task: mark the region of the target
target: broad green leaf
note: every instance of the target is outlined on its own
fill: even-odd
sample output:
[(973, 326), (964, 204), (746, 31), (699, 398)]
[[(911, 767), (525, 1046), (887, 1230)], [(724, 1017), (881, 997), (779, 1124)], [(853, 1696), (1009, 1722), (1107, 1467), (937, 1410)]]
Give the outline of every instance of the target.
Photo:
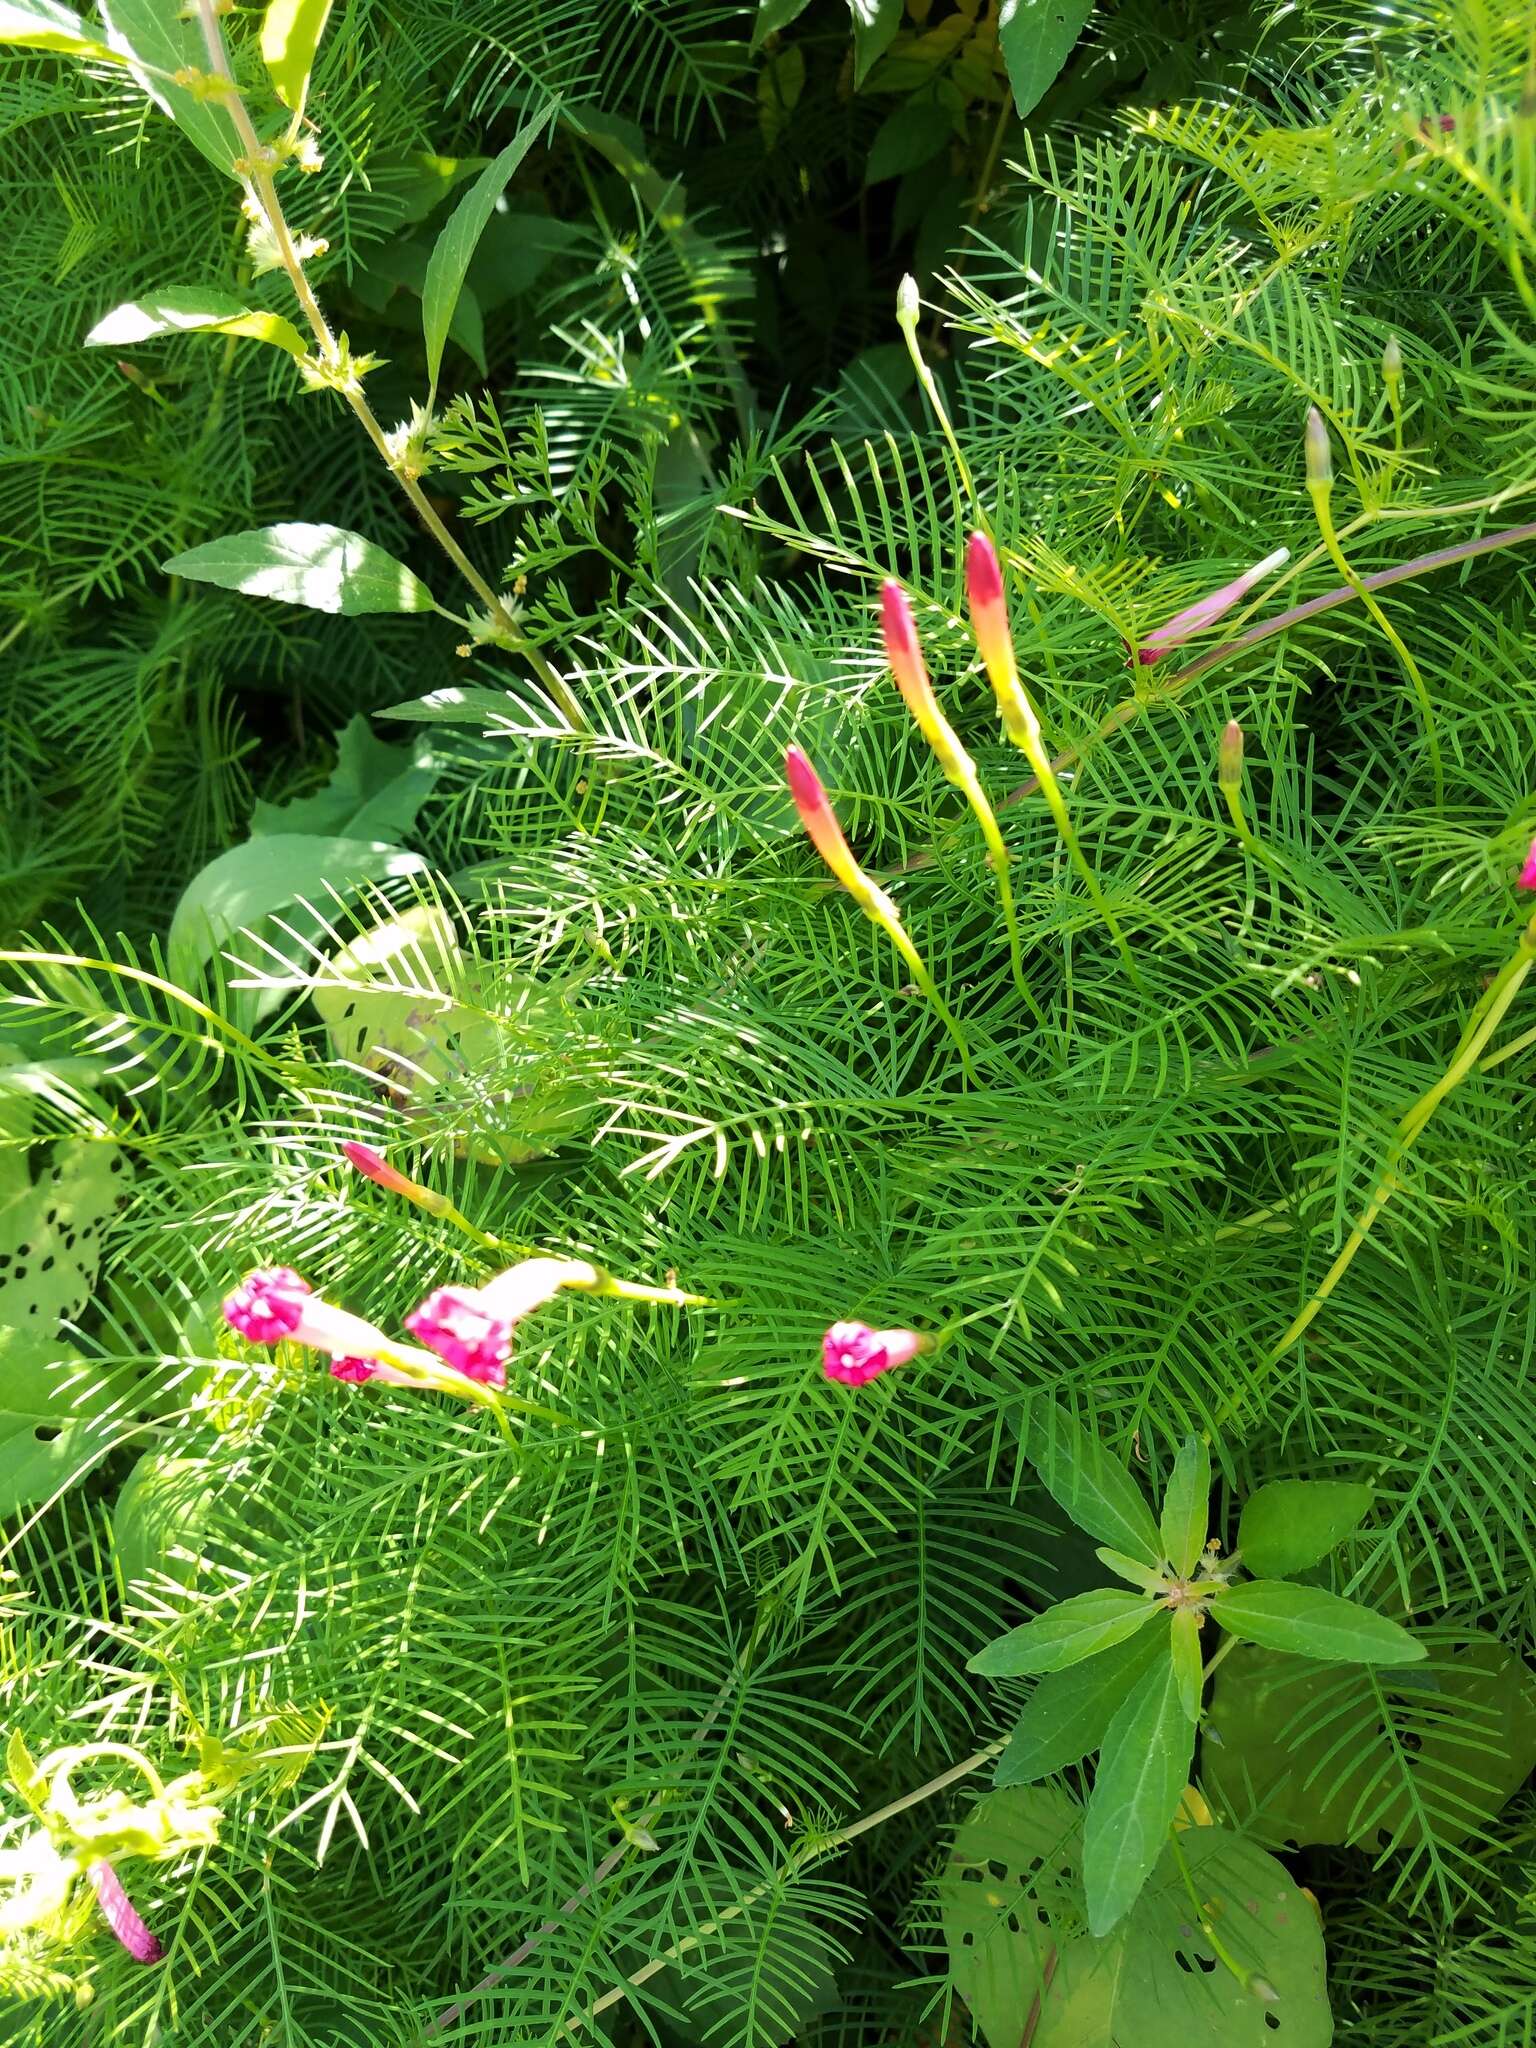
[[(307, 901), (334, 915), (334, 896), (365, 884), (423, 871), (423, 858), (396, 845), (305, 833), (289, 833), (253, 838), (215, 858), (196, 874), (178, 901), (169, 932), (168, 955), (171, 977), (183, 986), (195, 986), (206, 963), (239, 932), (260, 926), (264, 919)], [(246, 956), (252, 966), (281, 980), (286, 952), (276, 959), (252, 941)], [(301, 981), (312, 960), (307, 954), (292, 963), (294, 982)]]
[(334, 1057), (379, 1076), (396, 1102), (411, 1111), (432, 1102), (468, 1156), (493, 1165), (517, 1165), (538, 1157), (587, 1130), (596, 1119), (597, 1105), (573, 1052), (591, 1041), (587, 1013), (561, 988), (499, 971), (493, 982), (495, 1011), (483, 1006), (479, 973), (460, 950), (451, 917), (438, 905), (423, 902), (366, 930), (317, 969), (311, 1000), (326, 1025)]
[(163, 335), (196, 331), (239, 335), (268, 342), (301, 359), (307, 352), (305, 341), (290, 321), (274, 313), (250, 310), (228, 294), (197, 288), (169, 288), (146, 298), (120, 304), (97, 322), (84, 338), (86, 347), (129, 347)]
[[(1166, 1848), (1134, 1906), (1107, 1936), (1095, 1939), (1083, 1929), (1079, 1887), (1082, 1852), (1082, 1810), (1059, 1788), (1018, 1786), (990, 1794), (966, 1818), (937, 1887), (952, 1982), (989, 2048), (1164, 2048), (1326, 2048), (1333, 2030), (1326, 1995), (1325, 1956), (1318, 1916), (1279, 1862), (1226, 1828), (1191, 1826), (1178, 1837), (1191, 1878), (1241, 1976), (1223, 1968), (1194, 1916), (1177, 1864)], [(1240, 1979), (1253, 1971), (1267, 1978), (1279, 1995), (1273, 2004), (1259, 2001)]]
[(1162, 1507), (1160, 1533), (1164, 1551), (1179, 1578), (1187, 1578), (1197, 1565), (1207, 1538), (1211, 1479), (1209, 1453), (1203, 1441), (1191, 1434), (1182, 1446), (1169, 1479)]
[(983, 1676), (1003, 1677), (1052, 1672), (1089, 1658), (1134, 1634), (1160, 1609), (1146, 1596), (1110, 1588), (1077, 1595), (1002, 1636), (970, 1659), (966, 1669)]
[(1195, 1734), (1182, 1705), (1178, 1675), (1171, 1659), (1157, 1661), (1118, 1708), (1106, 1732), (1084, 1826), (1083, 1871), (1090, 1933), (1103, 1936), (1127, 1913), (1161, 1855), (1188, 1778)]
[(1044, 1676), (1036, 1686), (997, 1765), (993, 1782), (999, 1787), (1033, 1782), (1068, 1767), (1097, 1749), (1116, 1710), (1153, 1663), (1168, 1653), (1163, 1631), (1151, 1627), (1083, 1663)]
[(545, 127), (552, 121), (557, 110), (552, 108), (525, 122), (516, 137), (491, 161), (459, 203), (439, 235), (429, 260), (422, 295), (423, 328), (430, 384), (435, 394), (442, 358), (454, 312), (477, 243), (507, 183)]
[(312, 795), (292, 798), (278, 805), (259, 799), (252, 809), (251, 838), (294, 834), (335, 835), (377, 842), (401, 840), (413, 829), (420, 806), (433, 791), (440, 772), (424, 739), (411, 746), (399, 746), (376, 738), (365, 715), (356, 714), (337, 737), (337, 762), (324, 788)]
[(262, 20), (260, 43), (262, 56), (279, 99), (295, 113), (303, 112), (313, 64), (331, 7), (331, 0), (270, 0)]
[(351, 615), (390, 612), (421, 612), (435, 608), (431, 592), (411, 571), (384, 550), (358, 534), (327, 524), (288, 522), (225, 536), (187, 551), (162, 564), (165, 572), (251, 595), (280, 600), (327, 612)]
[(1166, 1575), (1156, 1567), (1149, 1566), (1114, 1549), (1100, 1546), (1095, 1552), (1096, 1557), (1117, 1576), (1127, 1580), (1144, 1591), (1155, 1592), (1162, 1590), (1167, 1584)]
[(871, 68), (892, 42), (904, 19), (906, 0), (848, 0), (852, 16), (855, 53), (854, 83), (856, 90), (862, 86)]
[[(137, 83), (153, 102), (172, 119), (204, 157), (225, 173), (235, 177), (234, 163), (239, 152), (236, 135), (228, 116), (213, 104), (168, 81), (180, 70), (208, 71), (209, 57), (195, 19), (184, 18), (181, 0), (100, 0), (100, 11), (109, 29), (109, 43), (129, 64)], [(153, 66), (166, 77), (154, 77), (144, 67)]]
[(1155, 1566), (1162, 1561), (1162, 1546), (1157, 1526), (1137, 1485), (1124, 1468), (1062, 1408), (1053, 1402), (1031, 1403), (1022, 1428), (1023, 1448), (1046, 1488), (1073, 1522), (1103, 1543)]
[(1279, 1653), (1241, 1646), (1224, 1659), (1213, 1683), (1206, 1724), (1216, 1738), (1201, 1753), (1207, 1788), (1263, 1842), (1298, 1846), (1344, 1844), (1371, 1852), (1419, 1845), (1430, 1832), (1437, 1847), (1449, 1847), (1480, 1831), (1536, 1767), (1536, 1682), (1521, 1660), (1489, 1636), (1449, 1651), (1437, 1647), (1424, 1665), (1378, 1679), (1362, 1670), (1302, 1662)]
[(866, 181), (872, 185), (926, 165), (954, 135), (954, 118), (950, 109), (929, 94), (903, 102), (886, 118), (872, 140), (866, 167)]
[(127, 62), (125, 54), (108, 48), (77, 13), (53, 0), (0, 0), (0, 45), (22, 46), (95, 59)]
[(1210, 1602), (1210, 1611), (1225, 1628), (1238, 1637), (1272, 1649), (1324, 1661), (1394, 1664), (1416, 1663), (1425, 1656), (1425, 1646), (1394, 1621), (1376, 1611), (1317, 1588), (1265, 1580), (1227, 1587)]
[(1182, 1708), (1190, 1723), (1199, 1723), (1204, 1674), (1199, 1617), (1195, 1608), (1184, 1606), (1173, 1610), (1170, 1649)]
[(1357, 1528), (1370, 1508), (1372, 1489), (1361, 1482), (1282, 1480), (1262, 1486), (1246, 1501), (1240, 1520), (1238, 1541), (1244, 1564), (1257, 1576), (1284, 1579), (1317, 1563)]
[(759, 49), (768, 36), (789, 25), (803, 13), (809, 4), (809, 0), (759, 0), (757, 14), (754, 23), (751, 46), (754, 51)]
[(99, 1372), (66, 1346), (28, 1328), (0, 1327), (0, 1520), (46, 1502), (77, 1484), (130, 1432), (132, 1426), (121, 1413), (104, 1413), (107, 1403)]
[(152, 1588), (159, 1577), (187, 1586), (194, 1582), (214, 1497), (211, 1464), (206, 1460), (150, 1452), (139, 1459), (121, 1487), (113, 1511), (113, 1544), (125, 1588)]
[(1028, 116), (1064, 67), (1093, 9), (1093, 0), (1002, 0), (999, 16), (999, 43), (1019, 116)]

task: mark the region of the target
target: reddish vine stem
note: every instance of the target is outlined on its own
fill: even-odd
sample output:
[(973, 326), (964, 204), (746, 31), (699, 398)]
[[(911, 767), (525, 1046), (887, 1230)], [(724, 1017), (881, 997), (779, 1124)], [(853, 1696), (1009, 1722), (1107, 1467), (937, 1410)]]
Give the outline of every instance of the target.
[[(1362, 591), (1371, 592), (1407, 581), (1442, 567), (1536, 538), (1536, 522), (1530, 522), (1422, 555), (1404, 563), (1360, 578), (1358, 587), (1348, 583), (1257, 623), (1230, 641), (1213, 648), (1177, 673), (1155, 700), (1126, 699), (1102, 721), (1092, 740), (1104, 739), (1130, 723), (1145, 710), (1160, 708), (1195, 680), (1231, 657), (1301, 622), (1358, 599)], [(1037, 778), (1031, 778), (1001, 799), (996, 808), (1001, 809), (1024, 800), (1041, 788)], [(1091, 741), (1065, 749), (1050, 764), (1057, 773), (1076, 764)], [(908, 865), (924, 864), (930, 856), (923, 856)]]

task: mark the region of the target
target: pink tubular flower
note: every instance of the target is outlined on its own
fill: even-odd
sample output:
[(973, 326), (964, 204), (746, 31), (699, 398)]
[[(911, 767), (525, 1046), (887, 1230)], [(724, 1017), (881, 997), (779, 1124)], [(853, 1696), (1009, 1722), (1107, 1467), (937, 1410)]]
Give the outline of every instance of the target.
[(858, 1388), (892, 1368), (905, 1363), (929, 1347), (931, 1340), (910, 1330), (874, 1330), (861, 1322), (842, 1322), (829, 1327), (823, 1338), (823, 1371), (828, 1380)]
[(1140, 646), (1137, 657), (1139, 664), (1148, 665), (1216, 622), (1239, 602), (1253, 586), (1284, 564), (1289, 558), (1289, 549), (1281, 547), (1228, 583), (1181, 611), (1146, 636)]
[(309, 1284), (292, 1269), (280, 1267), (254, 1271), (246, 1276), (222, 1305), (226, 1321), (236, 1332), (255, 1344), (274, 1344), (293, 1334), (303, 1317), (305, 1298), (313, 1293)]
[(1536, 890), (1536, 839), (1533, 839), (1522, 867), (1516, 879), (1516, 886), (1524, 890)]
[(162, 1946), (136, 1911), (110, 1862), (101, 1859), (89, 1866), (89, 1875), (103, 1915), (115, 1936), (133, 1958), (144, 1965), (160, 1961), (163, 1954)]
[(448, 1287), (436, 1290), (406, 1320), (406, 1326), (453, 1368), (470, 1378), (500, 1387), (505, 1384), (505, 1370), (517, 1324), (525, 1316), (550, 1301), (561, 1287), (594, 1288), (603, 1276), (588, 1262), (533, 1256), (497, 1274), (478, 1288)]
[(454, 1369), (471, 1379), (497, 1387), (504, 1386), (514, 1322), (494, 1312), (481, 1290), (447, 1286), (434, 1291), (405, 1320), (405, 1327)]
[[(223, 1304), (225, 1319), (236, 1332), (258, 1346), (289, 1341), (339, 1357), (371, 1359), (379, 1352), (397, 1352), (401, 1349), (379, 1328), (315, 1295), (309, 1284), (290, 1268), (258, 1269), (247, 1275)], [(388, 1376), (382, 1367), (375, 1376)]]

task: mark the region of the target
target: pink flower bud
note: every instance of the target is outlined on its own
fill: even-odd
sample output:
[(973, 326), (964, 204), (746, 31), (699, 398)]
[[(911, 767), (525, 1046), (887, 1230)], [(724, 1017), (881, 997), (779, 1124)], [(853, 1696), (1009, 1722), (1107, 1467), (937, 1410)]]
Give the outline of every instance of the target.
[(1019, 678), (1000, 565), (994, 545), (986, 535), (976, 531), (968, 543), (966, 567), (967, 592), (973, 632), (995, 694), (1002, 723), (1012, 742), (1027, 749), (1039, 743), (1038, 719)]
[(877, 1331), (860, 1322), (836, 1323), (826, 1331), (823, 1341), (823, 1371), (828, 1380), (852, 1387), (860, 1387), (892, 1368), (905, 1363), (930, 1346), (932, 1339), (908, 1330)]
[(1516, 886), (1524, 890), (1536, 890), (1536, 840), (1532, 840), (1523, 865), (1517, 877)]
[(333, 1358), (329, 1369), (332, 1377), (347, 1383), (361, 1384), (381, 1375), (381, 1368), (377, 1361), (355, 1356), (341, 1356)]
[(152, 1964), (162, 1959), (163, 1949), (135, 1909), (110, 1862), (101, 1859), (89, 1866), (89, 1875), (102, 1913), (112, 1931), (121, 1944), (135, 1960), (143, 1964)]
[(1289, 549), (1281, 547), (1231, 581), (1177, 613), (1164, 624), (1145, 636), (1138, 651), (1138, 662), (1143, 665), (1154, 663), (1164, 654), (1215, 623), (1244, 598), (1253, 586), (1289, 560)]
[(420, 1185), (394, 1168), (376, 1148), (357, 1141), (345, 1141), (340, 1148), (349, 1163), (366, 1178), (392, 1193), (412, 1198), (422, 1192)]
[(938, 704), (921, 654), (909, 599), (894, 580), (886, 580), (882, 589), (882, 630), (887, 659), (903, 698), (924, 737), (951, 779), (962, 780), (974, 769)]
[(815, 848), (835, 878), (861, 902), (870, 887), (851, 852), (814, 767), (801, 749), (792, 746), (786, 751), (785, 766), (790, 793), (801, 820)]
[(494, 1312), (480, 1290), (448, 1286), (434, 1291), (405, 1320), (406, 1327), (446, 1363), (469, 1378), (497, 1387), (504, 1386), (514, 1322)]
[(1319, 490), (1331, 487), (1333, 476), (1331, 442), (1326, 422), (1317, 406), (1309, 408), (1304, 436), (1305, 448), (1306, 482), (1309, 488)]

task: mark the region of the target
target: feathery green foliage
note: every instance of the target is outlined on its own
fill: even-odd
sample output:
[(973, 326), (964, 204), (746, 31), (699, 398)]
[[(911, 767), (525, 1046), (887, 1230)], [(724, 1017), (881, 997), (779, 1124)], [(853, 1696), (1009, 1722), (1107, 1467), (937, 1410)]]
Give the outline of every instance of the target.
[[(988, 4), (909, 6), (608, 0), (594, 9), (354, 0), (327, 24), (304, 105), (325, 162), (277, 183), (337, 349), (307, 362), (227, 332), (82, 346), (111, 308), (181, 287), (304, 324), (268, 234), (118, 62), (30, 49), (0, 71), (10, 186), (0, 759), (0, 1486), (5, 1717), (33, 1759), (97, 1742), (76, 1796), (144, 1795), (121, 1749), (217, 1787), (218, 1820), (121, 1859), (121, 1878), (166, 1955), (148, 1968), (116, 1948), (82, 1880), (48, 1914), (15, 1912), (17, 1847), (64, 1823), (21, 1773), (0, 1817), (0, 1973), (19, 2041), (233, 2043), (705, 2042), (1065, 2041), (1066, 1985), (1116, 1979), (1148, 2048), (1200, 2038), (1502, 2045), (1532, 2025), (1532, 1511), (1528, 904), (1512, 883), (1536, 825), (1529, 505), (1536, 493), (1536, 153), (1527, 22), (1493, 0), (1274, 11), (1105, 0), (1027, 118)], [(1266, 1485), (1336, 1480), (1352, 1503), (1308, 1556), (1263, 1569), (1409, 1625), (1421, 1664), (1330, 1665), (1251, 1640), (1146, 1704), (1147, 1727), (1201, 1711), (1189, 1792), (1114, 1930), (1095, 1916), (1094, 1741), (976, 1803), (1036, 1681), (971, 1667), (984, 1644), (1105, 1581), (1037, 1439), (1047, 1395), (1127, 1485), (1203, 1531), (1263, 1559)], [(709, 1299), (686, 1309), (563, 1291), (518, 1329), (508, 1422), (414, 1386), (340, 1384), (301, 1347), (244, 1344), (218, 1306), (247, 1268), (284, 1264), (389, 1333), (425, 1295), (509, 1263), (441, 1212), (451, 1204), (489, 1237)], [(361, 536), (418, 577), (439, 611), (337, 616), (196, 580), (199, 548), (265, 528)], [(940, 700), (999, 810), (1037, 1023), (1016, 989), (982, 833), (913, 728), (879, 652), (879, 583), (905, 586)], [(998, 543), (1021, 671), (1113, 934), (997, 718), (964, 605), (965, 540), (980, 525)], [(809, 854), (782, 776), (798, 744), (959, 1021), (975, 1077), (896, 953)], [(532, 124), (538, 129), (467, 263), (428, 420), (431, 254), (478, 174)], [(943, 1339), (861, 1390), (821, 1377), (822, 1331), (846, 1318)], [(1291, 559), (1212, 632), (1138, 663), (1158, 626), (1277, 548)], [(251, 11), (222, 23), (262, 140), (288, 136)], [(344, 1164), (343, 1141), (377, 1145), (438, 1199), (400, 1200)], [(1310, 409), (1330, 441), (1335, 562), (1303, 480)], [(398, 485), (406, 477), (505, 615), (465, 587)], [(913, 271), (937, 415), (893, 316)], [(394, 476), (348, 406), (352, 377), (387, 431)], [(1274, 1878), (1292, 1934), (1241, 1901)], [(1217, 781), (1221, 734), (1238, 720), (1242, 778)], [(1105, 1749), (1123, 1780), (1140, 1719)], [(1322, 1913), (1326, 2008), (1306, 1924)]]

